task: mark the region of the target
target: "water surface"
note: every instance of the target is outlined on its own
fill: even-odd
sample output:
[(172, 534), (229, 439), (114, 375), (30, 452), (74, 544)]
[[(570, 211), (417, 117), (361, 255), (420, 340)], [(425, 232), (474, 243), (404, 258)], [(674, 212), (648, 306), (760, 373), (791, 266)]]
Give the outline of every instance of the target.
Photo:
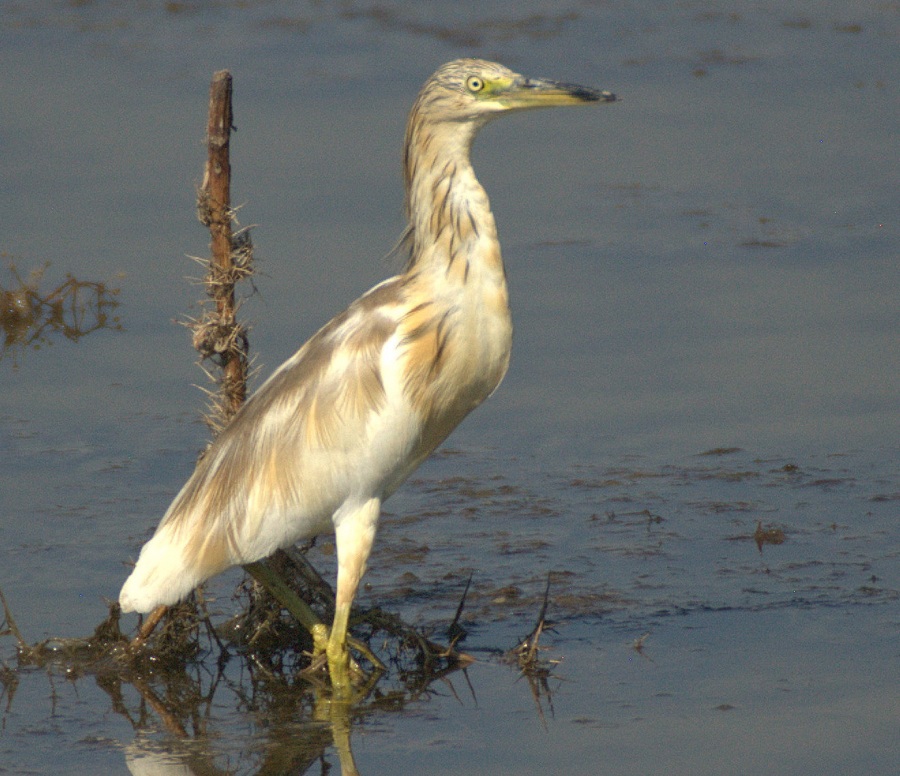
[[(172, 321), (198, 310), (192, 256), (205, 253), (207, 236), (194, 217), (194, 190), (202, 175), (207, 89), (213, 71), (227, 66), (235, 77), (234, 196), (254, 234), (261, 274), (245, 309), (261, 375), (267, 374), (322, 323), (393, 268), (383, 259), (402, 228), (399, 153), (406, 112), (421, 82), (442, 62), (461, 55), (487, 56), (523, 72), (613, 89), (621, 104), (514, 116), (488, 127), (475, 145), (475, 168), (491, 196), (508, 267), (516, 328), (513, 365), (501, 389), (390, 502), (362, 597), (433, 628), (445, 627), (472, 572), (465, 646), (480, 662), (399, 709), (369, 706), (351, 720), (353, 752), (361, 773), (892, 773), (897, 764), (898, 672), (898, 270), (896, 10), (879, 3), (638, 4), (354, 3), (38, 3), (0, 5), (1, 252), (24, 276), (48, 262), (40, 287), (51, 291), (70, 275), (116, 289), (118, 324), (73, 341), (56, 333), (0, 359), (0, 583), (28, 639), (89, 634), (105, 613), (103, 598), (115, 596), (132, 558), (187, 475), (206, 437), (188, 334)], [(159, 757), (201, 772), (321, 772), (323, 762), (339, 767), (333, 729), (302, 695), (281, 709), (257, 709), (241, 695), (245, 678), (232, 673), (210, 694), (211, 677), (201, 669), (200, 731), (186, 745), (127, 686), (123, 711), (92, 675), (68, 681), (62, 668), (22, 671), (4, 684), (0, 771), (41, 773), (62, 772), (160, 772)], [(539, 695), (498, 657), (533, 626), (548, 574), (551, 578), (550, 692)], [(14, 643), (0, 639), (1, 667), (15, 667)], [(784, 543), (756, 545), (759, 530), (782, 530)], [(236, 576), (219, 586), (223, 613)], [(327, 541), (313, 559), (329, 574)]]

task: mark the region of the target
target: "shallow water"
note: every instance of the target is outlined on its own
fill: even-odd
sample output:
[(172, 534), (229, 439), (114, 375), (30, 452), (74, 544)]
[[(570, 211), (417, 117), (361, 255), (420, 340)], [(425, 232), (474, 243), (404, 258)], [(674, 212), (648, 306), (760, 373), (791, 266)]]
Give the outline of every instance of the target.
[[(500, 390), (389, 503), (362, 599), (439, 629), (449, 623), (471, 571), (464, 647), (480, 661), (406, 705), (371, 704), (350, 721), (353, 756), (361, 773), (893, 773), (900, 758), (898, 501), (897, 178), (896, 10), (879, 3), (720, 4), (501, 4), (38, 3), (0, 5), (0, 201), (4, 215), (0, 249), (23, 276), (50, 261), (39, 286), (47, 292), (71, 276), (117, 288), (119, 325), (71, 341), (48, 327), (42, 341), (3, 351), (0, 370), (0, 585), (28, 639), (90, 634), (135, 552), (185, 478), (206, 435), (188, 337), (172, 320), (197, 310), (188, 254), (204, 254), (207, 236), (194, 217), (194, 188), (201, 178), (208, 80), (226, 66), (235, 76), (234, 196), (242, 224), (255, 224), (259, 293), (245, 303), (257, 362), (265, 375), (327, 318), (392, 269), (382, 260), (402, 227), (399, 152), (406, 112), (420, 84), (439, 63), (466, 54), (496, 58), (518, 70), (612, 89), (622, 104), (515, 116), (487, 128), (475, 147), (475, 166), (493, 201), (509, 272), (517, 330), (512, 369)], [(253, 707), (230, 672), (200, 706), (190, 741), (176, 739), (133, 690), (119, 707), (94, 676), (68, 679), (61, 668), (4, 673), (0, 772), (317, 772), (340, 761), (335, 724), (301, 696), (277, 709)], [(533, 627), (549, 573), (552, 631), (543, 638), (558, 666), (541, 695), (498, 658)], [(0, 638), (0, 668), (15, 666), (14, 642)], [(756, 545), (757, 531), (783, 531), (784, 543)], [(313, 560), (330, 574), (327, 541)], [(235, 577), (219, 582), (223, 612)]]

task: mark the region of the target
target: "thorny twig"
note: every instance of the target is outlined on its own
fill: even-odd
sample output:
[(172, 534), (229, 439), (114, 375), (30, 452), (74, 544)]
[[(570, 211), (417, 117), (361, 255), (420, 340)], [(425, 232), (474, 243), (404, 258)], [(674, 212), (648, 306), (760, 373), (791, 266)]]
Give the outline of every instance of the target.
[(468, 593), (472, 582), (473, 574), (470, 572), (453, 620), (447, 629), (447, 635), (450, 640), (451, 646), (455, 646), (459, 642), (465, 639), (467, 632), (459, 623), (461, 618)]
[(540, 651), (539, 640), (544, 631), (550, 628), (546, 616), (549, 603), (549, 594), (551, 577), (548, 573), (543, 602), (535, 626), (531, 633), (522, 640), (519, 645), (507, 653), (507, 658), (518, 665), (522, 673), (528, 680), (539, 715), (546, 727), (541, 699), (546, 696), (552, 717), (553, 713), (552, 695), (549, 685), (549, 679), (552, 674), (552, 668), (556, 666), (559, 661), (550, 660), (546, 661), (540, 659)]

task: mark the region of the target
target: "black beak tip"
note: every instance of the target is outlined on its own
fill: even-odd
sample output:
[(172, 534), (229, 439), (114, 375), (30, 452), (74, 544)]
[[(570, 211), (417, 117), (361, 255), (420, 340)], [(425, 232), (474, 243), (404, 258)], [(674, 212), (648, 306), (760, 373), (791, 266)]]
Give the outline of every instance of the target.
[(597, 90), (590, 90), (591, 97), (586, 98), (591, 101), (608, 102), (613, 102), (617, 100), (616, 94), (606, 90), (599, 91)]

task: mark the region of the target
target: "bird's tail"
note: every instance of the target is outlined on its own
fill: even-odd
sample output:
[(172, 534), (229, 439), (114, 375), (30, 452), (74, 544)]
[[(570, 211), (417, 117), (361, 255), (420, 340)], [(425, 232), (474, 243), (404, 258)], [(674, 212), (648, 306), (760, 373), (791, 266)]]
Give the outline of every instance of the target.
[(119, 602), (123, 612), (136, 611), (140, 613), (150, 612), (160, 604), (172, 605), (182, 600), (198, 585), (204, 580), (198, 576), (196, 568), (186, 562), (182, 548), (172, 545), (168, 531), (160, 530), (143, 548), (134, 569), (123, 585), (119, 597)]

